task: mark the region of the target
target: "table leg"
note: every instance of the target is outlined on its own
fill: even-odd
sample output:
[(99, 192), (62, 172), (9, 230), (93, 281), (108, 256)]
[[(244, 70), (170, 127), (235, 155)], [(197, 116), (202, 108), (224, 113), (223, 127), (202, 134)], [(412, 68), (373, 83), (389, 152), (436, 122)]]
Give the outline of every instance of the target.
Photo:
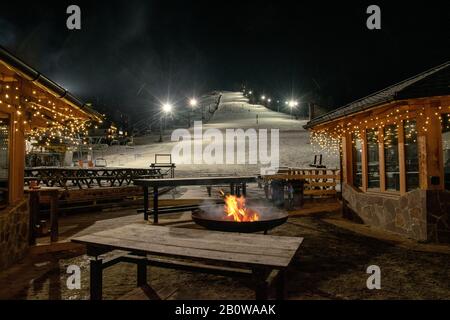
[(267, 271), (263, 269), (256, 268), (252, 270), (253, 278), (255, 289), (255, 299), (258, 300), (267, 300), (268, 298), (268, 286), (266, 281)]
[(102, 283), (103, 259), (101, 259), (97, 257), (90, 259), (90, 299), (93, 300), (102, 300)]
[(286, 280), (287, 270), (284, 269), (279, 271), (279, 275), (278, 275), (276, 291), (277, 295), (277, 300), (282, 300), (286, 299), (287, 295)]
[(154, 224), (158, 224), (158, 187), (155, 186), (153, 189), (153, 212)]
[(149, 200), (148, 193), (149, 191), (147, 186), (145, 186), (143, 187), (144, 197), (144, 220), (148, 220), (148, 208)]
[(29, 197), (29, 207), (30, 205), (29, 212), (29, 245), (35, 245), (36, 243), (36, 222), (37, 216), (39, 212), (39, 196), (38, 192), (30, 192)]
[(58, 240), (59, 229), (58, 226), (58, 194), (56, 193), (51, 195), (50, 202), (50, 214), (51, 232), (50, 236), (51, 242), (57, 242)]
[(137, 263), (137, 286), (139, 287), (147, 284), (147, 264), (146, 257), (144, 254)]

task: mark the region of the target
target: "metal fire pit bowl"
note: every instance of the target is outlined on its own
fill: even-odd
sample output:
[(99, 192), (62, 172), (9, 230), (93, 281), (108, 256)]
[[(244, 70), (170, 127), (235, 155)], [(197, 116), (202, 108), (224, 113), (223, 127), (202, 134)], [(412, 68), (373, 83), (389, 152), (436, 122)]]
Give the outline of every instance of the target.
[[(200, 209), (192, 210), (192, 218), (195, 223), (203, 227), (211, 230), (229, 232), (250, 233), (263, 231), (267, 234), (267, 231), (285, 223), (288, 218), (288, 214), (281, 212), (273, 217), (266, 219), (263, 216), (260, 220), (252, 222), (238, 222), (234, 221), (226, 220), (215, 219), (208, 217), (208, 213)], [(255, 210), (259, 211), (257, 207)]]

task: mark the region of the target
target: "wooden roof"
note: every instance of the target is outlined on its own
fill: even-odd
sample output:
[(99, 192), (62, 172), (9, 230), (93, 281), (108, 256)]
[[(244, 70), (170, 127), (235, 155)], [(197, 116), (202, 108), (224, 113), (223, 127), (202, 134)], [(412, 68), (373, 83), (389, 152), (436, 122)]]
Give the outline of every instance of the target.
[(42, 74), (0, 46), (0, 90), (3, 96), (0, 97), (1, 103), (13, 106), (22, 110), (39, 108), (39, 114), (45, 114), (53, 120), (58, 116), (61, 118), (75, 118), (80, 120), (88, 120), (101, 121), (102, 117), (99, 113), (92, 109), (79, 99), (58, 84)]
[(443, 64), (386, 88), (375, 93), (355, 101), (337, 109), (313, 119), (306, 124), (305, 128), (310, 128), (323, 123), (340, 118), (393, 101), (415, 98), (419, 98), (437, 96), (450, 95), (450, 61)]

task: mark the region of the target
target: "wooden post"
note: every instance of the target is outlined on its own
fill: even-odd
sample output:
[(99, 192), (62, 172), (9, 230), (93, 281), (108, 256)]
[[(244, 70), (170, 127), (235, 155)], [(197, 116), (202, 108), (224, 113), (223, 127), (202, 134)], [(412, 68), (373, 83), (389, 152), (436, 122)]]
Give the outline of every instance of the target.
[[(343, 153), (344, 151), (342, 145), (342, 138), (341, 140), (339, 154), (339, 177), (340, 191), (339, 199), (342, 200), (343, 198), (343, 178), (344, 180), (343, 171)], [(304, 187), (303, 188), (302, 192), (303, 194)], [(303, 200), (303, 195), (302, 196), (302, 202)]]
[(153, 219), (154, 224), (158, 224), (158, 187), (156, 186), (154, 186), (153, 191)]
[(366, 192), (368, 187), (368, 172), (367, 151), (367, 147), (366, 130), (362, 130), (361, 133), (362, 155), (361, 153), (362, 171), (362, 189), (365, 193)]
[(103, 259), (101, 259), (97, 257), (93, 258), (90, 259), (90, 299), (93, 300), (102, 300), (102, 283)]
[(242, 194), (245, 198), (247, 194), (246, 184), (245, 182), (243, 183), (242, 184)]
[[(9, 181), (8, 199), (11, 204), (23, 199), (24, 189), (25, 144), (24, 127), (22, 119), (14, 112), (11, 113), (10, 109), (15, 109), (11, 108), (3, 111), (6, 113), (10, 113), (10, 141), (9, 143), (10, 147), (9, 158)], [(3, 103), (3, 107), (7, 104)]]
[(148, 193), (149, 191), (147, 186), (145, 186), (143, 187), (144, 197), (144, 220), (147, 220), (148, 222), (148, 214), (149, 200)]
[(50, 238), (51, 242), (57, 242), (59, 237), (58, 215), (58, 191), (55, 190), (50, 193), (50, 213), (51, 231)]
[(419, 185), (421, 190), (426, 190), (428, 186), (428, 181), (427, 154), (426, 138), (425, 133), (422, 129), (422, 121), (418, 117), (417, 121), (417, 125), (418, 135), (417, 139), (418, 145), (419, 167)]
[[(434, 114), (438, 109), (439, 103), (433, 102), (428, 103), (430, 104), (426, 104), (426, 113), (428, 124), (426, 124), (427, 131), (425, 132), (426, 140), (426, 150), (428, 175), (427, 179), (428, 185), (427, 190), (444, 190), (444, 180), (442, 146), (442, 129), (440, 119)], [(437, 177), (434, 183), (432, 181), (432, 177)]]
[(385, 167), (384, 146), (384, 135), (383, 128), (379, 128), (378, 136), (379, 144), (378, 143), (379, 151), (379, 165), (380, 185), (380, 191), (385, 191), (386, 189), (386, 184)]
[(353, 178), (352, 157), (352, 144), (351, 137), (350, 133), (346, 133), (343, 137), (343, 163), (344, 177), (345, 183), (347, 183), (351, 185), (353, 185)]
[(400, 121), (399, 125), (398, 126), (398, 143), (399, 165), (399, 174), (400, 190), (400, 194), (402, 195), (406, 193), (406, 164), (405, 159), (404, 130), (404, 126), (403, 121)]

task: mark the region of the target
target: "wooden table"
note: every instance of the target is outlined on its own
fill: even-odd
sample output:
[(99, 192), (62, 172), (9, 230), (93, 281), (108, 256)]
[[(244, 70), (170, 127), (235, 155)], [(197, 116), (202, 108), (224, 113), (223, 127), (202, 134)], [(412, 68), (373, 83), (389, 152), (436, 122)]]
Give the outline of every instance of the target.
[(231, 176), (226, 177), (208, 177), (186, 178), (153, 179), (136, 179), (133, 181), (135, 185), (143, 186), (144, 198), (144, 219), (148, 221), (148, 205), (149, 199), (148, 197), (149, 187), (153, 187), (153, 210), (154, 224), (158, 223), (158, 188), (161, 187), (174, 186), (172, 187), (180, 186), (205, 185), (203, 186), (221, 185), (226, 184), (230, 185), (231, 194), (235, 194), (235, 185), (241, 185), (243, 195), (246, 195), (246, 183), (256, 182), (256, 177), (252, 176), (245, 176), (241, 177)]
[(30, 209), (29, 222), (30, 229), (29, 234), (29, 245), (36, 245), (36, 226), (37, 218), (39, 214), (40, 195), (46, 195), (50, 197), (50, 242), (57, 242), (59, 237), (58, 214), (58, 201), (59, 193), (61, 189), (56, 187), (43, 187), (32, 189), (25, 187), (24, 192), (29, 194), (29, 205)]
[[(102, 270), (120, 262), (129, 262), (137, 264), (137, 286), (147, 285), (147, 265), (168, 268), (229, 276), (249, 277), (253, 280), (255, 292), (257, 299), (268, 299), (268, 286), (275, 281), (277, 285), (277, 298), (282, 299), (286, 294), (286, 273), (304, 238), (298, 237), (287, 237), (253, 234), (228, 233), (204, 230), (170, 227), (155, 226), (144, 224), (131, 224), (127, 226), (70, 239), (74, 242), (84, 244), (87, 248), (87, 253), (90, 258), (90, 299), (102, 299)], [(103, 259), (100, 255), (114, 250), (124, 250), (125, 253), (109, 259)], [(179, 259), (188, 259), (196, 262), (188, 262)]]

